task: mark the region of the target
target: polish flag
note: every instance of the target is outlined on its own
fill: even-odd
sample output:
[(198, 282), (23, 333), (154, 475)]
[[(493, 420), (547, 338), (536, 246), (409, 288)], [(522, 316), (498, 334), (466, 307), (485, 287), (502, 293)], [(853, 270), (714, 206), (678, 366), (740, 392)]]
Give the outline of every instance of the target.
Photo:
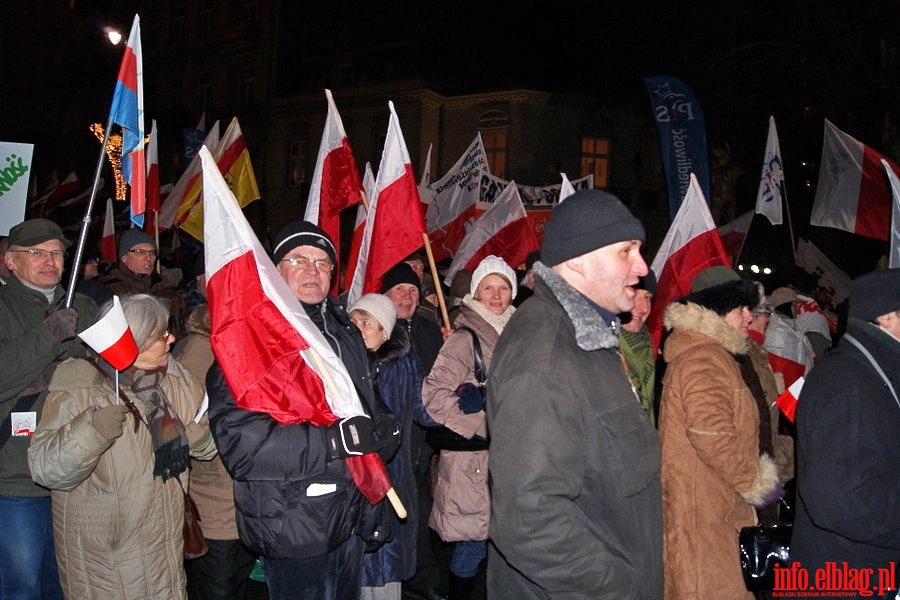
[(786, 386), (790, 386), (796, 381), (807, 374), (813, 365), (814, 351), (806, 335), (798, 328), (794, 319), (775, 313), (771, 318), (765, 334), (765, 339), (762, 346), (768, 352), (770, 365), (773, 371), (782, 374)]
[(102, 234), (99, 246), (100, 248), (102, 262), (113, 263), (117, 262), (117, 253), (115, 232), (113, 203), (112, 198), (107, 198), (105, 217)]
[(695, 175), (691, 173), (688, 189), (675, 217), (651, 266), (658, 279), (657, 292), (653, 298), (652, 309), (647, 323), (653, 342), (654, 352), (658, 349), (663, 330), (663, 315), (669, 303), (690, 293), (692, 283), (697, 274), (709, 267), (718, 265), (727, 266), (731, 264), (714, 223), (707, 204)]
[(138, 355), (138, 349), (131, 330), (125, 318), (118, 296), (114, 294), (112, 307), (104, 316), (78, 335), (83, 341), (119, 372), (126, 369), (134, 362)]
[(726, 252), (730, 258), (732, 266), (739, 260), (742, 249), (754, 215), (754, 211), (748, 211), (732, 221), (718, 228), (719, 234)]
[(474, 224), (461, 244), (449, 268), (444, 281), (449, 286), (457, 272), (462, 269), (475, 269), (480, 261), (488, 255), (500, 256), (508, 265), (518, 265), (524, 263), (529, 253), (539, 248), (539, 244), (527, 215), (514, 180), (507, 186)]
[[(326, 232), (334, 243), (337, 266), (341, 265), (340, 230), (340, 213), (344, 209), (360, 203), (363, 190), (353, 152), (330, 90), (326, 89), (327, 107), (326, 119), (316, 164), (311, 182), (304, 219), (317, 225)], [(333, 280), (332, 294), (336, 293), (340, 278), (336, 276)]]
[(889, 179), (893, 198), (892, 207), (892, 223), (890, 241), (889, 268), (896, 268), (900, 267), (900, 180), (897, 175), (883, 158), (882, 163), (886, 170)]
[[(254, 233), (209, 150), (203, 146), (199, 152), (203, 173), (205, 264), (211, 323), (211, 345), (238, 407), (249, 411), (266, 413), (279, 424), (308, 423), (318, 426), (327, 426), (340, 419), (365, 414), (352, 379), (343, 363), (310, 319), (279, 273)], [(365, 497), (373, 504), (384, 498), (391, 486), (384, 466), (376, 452), (345, 459), (348, 470)]]
[(838, 129), (826, 119), (823, 147), (819, 170), (819, 177), (810, 220), (811, 225), (834, 228), (881, 240), (889, 240), (891, 208), (891, 196), (888, 180), (885, 176), (882, 160), (886, 161), (895, 174), (900, 175), (900, 166), (881, 154)]
[[(367, 213), (365, 204), (360, 203), (357, 208), (357, 212), (351, 237), (344, 283), (344, 289), (349, 290), (352, 284), (364, 236), (366, 217)], [(365, 192), (366, 198), (374, 198), (375, 178), (370, 163), (366, 162), (363, 178), (363, 188)]]
[(153, 118), (151, 127), (150, 138), (147, 148), (147, 181), (146, 190), (147, 202), (146, 207), (147, 211), (159, 212), (160, 208), (159, 162), (158, 155), (158, 141), (157, 122)]
[(370, 199), (363, 239), (354, 276), (348, 292), (347, 306), (353, 305), (364, 293), (379, 292), (382, 278), (385, 273), (411, 253), (422, 247), (426, 228), (421, 211), (417, 185), (413, 173), (407, 148), (394, 107), (393, 102), (389, 102), (390, 117), (378, 174), (375, 180), (375, 191)]
[[(195, 152), (187, 168), (176, 182), (165, 201), (161, 201), (161, 207), (159, 217), (159, 230), (163, 231), (173, 227), (179, 209), (183, 203), (190, 201), (199, 195), (202, 182), (201, 165), (199, 157)], [(220, 137), (218, 119), (209, 130), (202, 144), (208, 148), (215, 148), (219, 143)]]
[(475, 221), (479, 186), (477, 185), (481, 173), (489, 171), (487, 159), (480, 131), (469, 147), (443, 178), (429, 186), (429, 206), (425, 217), (434, 259), (437, 261), (454, 255), (466, 234), (466, 221)]
[(768, 133), (755, 211), (756, 213), (764, 215), (772, 225), (781, 225), (783, 221), (782, 213), (784, 190), (784, 174), (779, 142), (774, 117), (770, 116)]
[(798, 402), (805, 379), (804, 377), (800, 377), (781, 394), (776, 399), (776, 403), (781, 411), (792, 424), (795, 420), (795, 415)]

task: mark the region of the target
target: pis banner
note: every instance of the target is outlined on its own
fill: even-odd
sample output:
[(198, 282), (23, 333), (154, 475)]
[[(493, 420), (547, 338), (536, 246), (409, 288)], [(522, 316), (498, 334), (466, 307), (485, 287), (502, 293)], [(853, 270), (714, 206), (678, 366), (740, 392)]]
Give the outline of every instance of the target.
[(33, 145), (29, 144), (6, 142), (0, 142), (0, 235), (6, 236), (11, 228), (24, 220), (26, 203), (31, 172)]

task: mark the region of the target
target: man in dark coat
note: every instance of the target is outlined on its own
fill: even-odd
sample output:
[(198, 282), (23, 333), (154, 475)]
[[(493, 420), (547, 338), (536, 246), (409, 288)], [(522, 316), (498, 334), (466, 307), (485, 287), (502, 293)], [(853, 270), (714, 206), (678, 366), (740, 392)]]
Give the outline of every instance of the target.
[(792, 559), (805, 570), (812, 587), (819, 571), (828, 577), (816, 589), (828, 598), (831, 591), (856, 591), (856, 597), (873, 597), (860, 591), (873, 589), (875, 598), (894, 598), (900, 573), (900, 454), (897, 449), (900, 421), (900, 268), (873, 271), (854, 280), (850, 288), (847, 330), (836, 348), (815, 365), (802, 388), (796, 415), (797, 437), (797, 503), (792, 542)]
[(488, 560), (488, 596), (493, 600), (569, 598), (600, 600), (655, 600), (662, 597), (662, 522), (659, 443), (655, 429), (641, 407), (624, 370), (616, 334), (621, 324), (616, 315), (633, 309), (636, 283), (649, 271), (639, 251), (645, 236), (644, 227), (616, 197), (599, 190), (580, 190), (556, 207), (546, 226), (540, 261), (534, 264), (537, 285), (533, 296), (517, 310), (495, 346), (488, 382), (487, 413), (490, 436), (489, 469), (491, 480), (490, 554)]
[(281, 424), (266, 413), (249, 411), (238, 407), (217, 362), (207, 372), (210, 423), (220, 456), (233, 479), (238, 530), (242, 543), (263, 558), (270, 599), (277, 600), (302, 597), (329, 600), (352, 600), (359, 599), (364, 542), (360, 536), (361, 514), (368, 505), (352, 481), (343, 459), (355, 454), (378, 452), (386, 462), (400, 445), (397, 423), (383, 404), (376, 399), (369, 379), (368, 360), (361, 335), (335, 298), (329, 296), (336, 252), (326, 233), (308, 221), (292, 221), (277, 234), (272, 258), (279, 272), (315, 326), (322, 332), (354, 381), (364, 407), (372, 417), (361, 415), (342, 419), (329, 426), (317, 426), (308, 422)]

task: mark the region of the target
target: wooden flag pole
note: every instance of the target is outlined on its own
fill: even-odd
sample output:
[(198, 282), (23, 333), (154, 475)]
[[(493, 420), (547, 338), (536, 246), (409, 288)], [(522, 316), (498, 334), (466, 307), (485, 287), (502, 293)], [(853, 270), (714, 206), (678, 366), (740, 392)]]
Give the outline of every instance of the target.
[(440, 309), (445, 328), (449, 330), (451, 326), (442, 289), (432, 251), (429, 238), (427, 233), (422, 234), (431, 273), (434, 281), (435, 291), (437, 295)]

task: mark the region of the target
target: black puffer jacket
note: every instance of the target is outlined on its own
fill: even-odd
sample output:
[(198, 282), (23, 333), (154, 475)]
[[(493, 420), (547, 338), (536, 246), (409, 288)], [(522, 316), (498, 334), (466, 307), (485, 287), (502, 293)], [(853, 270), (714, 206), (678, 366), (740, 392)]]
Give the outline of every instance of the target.
[[(207, 390), (210, 398), (209, 415), (214, 437), (222, 460), (235, 482), (234, 490), (239, 537), (249, 549), (263, 556), (275, 558), (302, 558), (324, 554), (344, 541), (354, 532), (364, 500), (352, 481), (343, 460), (330, 461), (326, 436), (327, 428), (308, 424), (281, 424), (265, 413), (247, 411), (236, 406), (218, 363), (214, 363), (207, 376)], [(368, 360), (361, 336), (341, 305), (329, 298), (325, 303), (304, 306), (308, 314), (341, 358), (356, 386), (363, 404), (371, 411), (375, 401), (368, 375)]]

